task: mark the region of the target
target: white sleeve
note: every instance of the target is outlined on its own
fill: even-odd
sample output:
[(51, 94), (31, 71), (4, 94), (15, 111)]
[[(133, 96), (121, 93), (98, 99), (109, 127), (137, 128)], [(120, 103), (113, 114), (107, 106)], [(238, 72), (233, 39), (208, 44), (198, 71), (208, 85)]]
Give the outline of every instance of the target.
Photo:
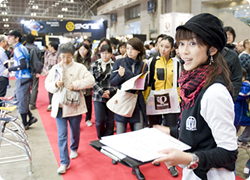
[(233, 150), (237, 149), (237, 145), (236, 130), (234, 126), (234, 105), (233, 100), (229, 92), (224, 85), (223, 85), (219, 83), (215, 83), (209, 87), (204, 94), (201, 100), (201, 109), (200, 113), (201, 115), (205, 120), (210, 128), (212, 132), (212, 134), (217, 145), (217, 147), (219, 147), (223, 148), (227, 150)]

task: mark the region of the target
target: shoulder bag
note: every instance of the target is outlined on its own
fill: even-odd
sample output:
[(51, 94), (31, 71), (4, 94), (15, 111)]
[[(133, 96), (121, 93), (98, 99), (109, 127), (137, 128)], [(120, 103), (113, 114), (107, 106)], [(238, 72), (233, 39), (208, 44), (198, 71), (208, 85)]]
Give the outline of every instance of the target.
[[(112, 98), (108, 100), (106, 104), (109, 109), (116, 114), (120, 115), (121, 116), (128, 117), (132, 117), (135, 107), (137, 102), (138, 96), (139, 91), (137, 90), (135, 94), (129, 92), (123, 91), (118, 89), (116, 93)], [(143, 66), (142, 73), (143, 73), (145, 66), (146, 63), (145, 62)]]
[(149, 115), (169, 114), (170, 113), (180, 113), (179, 99), (178, 95), (177, 86), (177, 76), (178, 72), (177, 67), (177, 61), (175, 60), (173, 60), (173, 87), (168, 89), (162, 89), (158, 91), (154, 90), (151, 90), (147, 99), (146, 104), (146, 114)]
[[(61, 91), (60, 104), (67, 105), (65, 106), (70, 106), (74, 107), (79, 105), (80, 103), (80, 91), (78, 91), (72, 90), (72, 91), (67, 88), (63, 86), (61, 89)], [(64, 77), (63, 75), (62, 77)]]

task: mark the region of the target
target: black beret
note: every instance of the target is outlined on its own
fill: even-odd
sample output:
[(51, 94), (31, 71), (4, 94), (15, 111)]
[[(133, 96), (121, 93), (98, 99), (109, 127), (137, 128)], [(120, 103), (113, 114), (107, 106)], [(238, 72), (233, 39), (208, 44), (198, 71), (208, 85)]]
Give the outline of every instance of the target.
[(227, 36), (223, 28), (222, 22), (215, 16), (211, 14), (207, 13), (202, 13), (193, 17), (189, 20), (183, 25), (177, 27), (176, 30), (177, 30), (180, 28), (185, 28), (199, 35), (200, 36), (207, 42), (212, 46), (219, 50), (217, 51), (222, 51), (222, 50), (226, 44), (227, 40)]

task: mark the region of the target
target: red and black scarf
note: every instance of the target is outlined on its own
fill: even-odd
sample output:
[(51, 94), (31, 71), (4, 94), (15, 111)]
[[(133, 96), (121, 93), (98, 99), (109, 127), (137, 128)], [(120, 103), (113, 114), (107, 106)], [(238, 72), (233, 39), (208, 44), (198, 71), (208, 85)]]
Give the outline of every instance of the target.
[(193, 106), (194, 104), (195, 99), (198, 95), (202, 89), (205, 83), (206, 79), (206, 78), (210, 73), (211, 72), (209, 67), (211, 67), (209, 65), (205, 65), (205, 66), (200, 67), (192, 71), (183, 71), (181, 72), (181, 76), (179, 77), (178, 82), (180, 85), (180, 91), (179, 89), (181, 100), (182, 98), (182, 102), (181, 104), (182, 108), (188, 109), (188, 108)]

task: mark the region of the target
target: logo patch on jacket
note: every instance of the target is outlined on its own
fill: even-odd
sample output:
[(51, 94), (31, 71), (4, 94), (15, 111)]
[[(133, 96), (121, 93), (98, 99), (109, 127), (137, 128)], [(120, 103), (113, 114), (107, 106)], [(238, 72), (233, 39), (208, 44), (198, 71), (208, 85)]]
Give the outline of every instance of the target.
[(195, 118), (196, 117), (190, 116), (189, 116), (186, 121), (186, 130), (192, 131), (196, 131), (197, 129), (197, 122)]

